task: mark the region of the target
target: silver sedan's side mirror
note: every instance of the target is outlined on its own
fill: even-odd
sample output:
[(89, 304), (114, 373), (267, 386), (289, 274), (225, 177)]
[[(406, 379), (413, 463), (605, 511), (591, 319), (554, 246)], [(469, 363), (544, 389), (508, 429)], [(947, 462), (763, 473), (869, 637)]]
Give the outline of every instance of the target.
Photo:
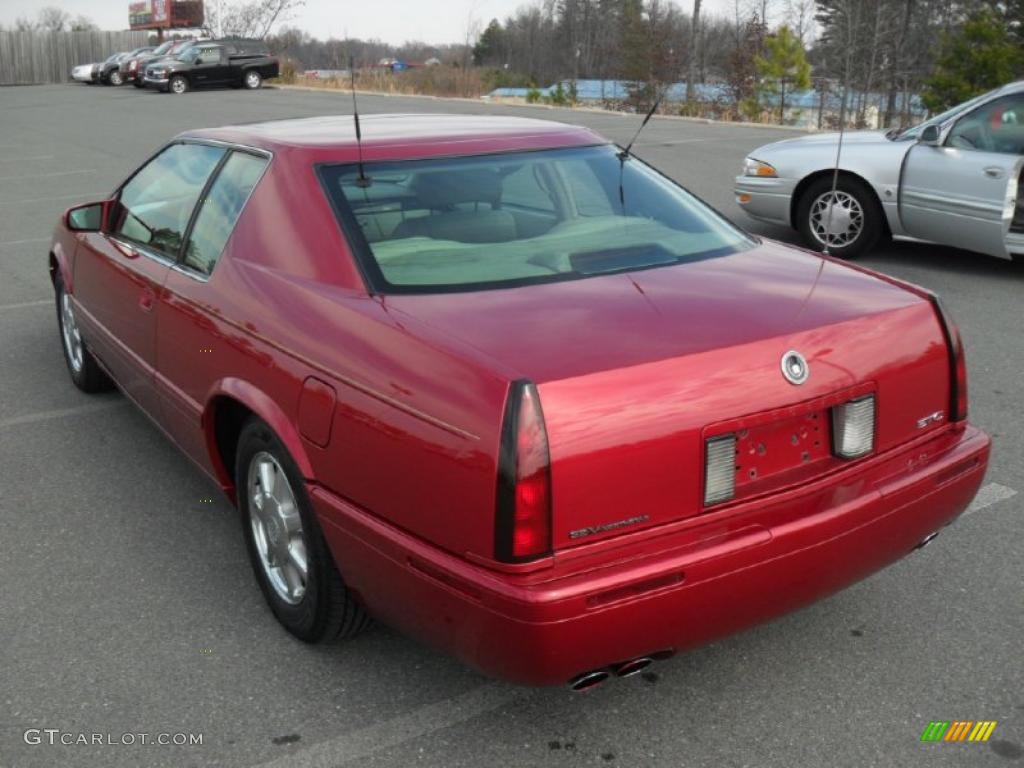
[(939, 126), (933, 124), (927, 126), (922, 130), (917, 143), (933, 146), (938, 146), (940, 142), (941, 134)]

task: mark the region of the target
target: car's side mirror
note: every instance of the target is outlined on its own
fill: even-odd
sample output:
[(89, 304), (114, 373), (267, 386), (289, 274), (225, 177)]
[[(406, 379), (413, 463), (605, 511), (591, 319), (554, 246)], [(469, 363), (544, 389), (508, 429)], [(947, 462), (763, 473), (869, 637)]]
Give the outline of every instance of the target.
[(65, 222), (69, 230), (79, 232), (97, 232), (102, 230), (110, 204), (108, 200), (74, 207), (68, 210), (65, 215)]
[(933, 146), (938, 146), (940, 142), (941, 134), (939, 126), (934, 124), (925, 126), (920, 135), (917, 143)]
[(195, 66), (202, 65), (203, 63), (203, 59), (201, 58), (196, 58), (194, 62)]

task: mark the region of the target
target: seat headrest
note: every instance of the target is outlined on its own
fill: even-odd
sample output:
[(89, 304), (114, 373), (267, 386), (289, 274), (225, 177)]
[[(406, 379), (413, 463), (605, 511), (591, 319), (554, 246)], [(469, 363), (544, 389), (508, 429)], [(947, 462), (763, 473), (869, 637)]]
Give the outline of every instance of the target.
[(485, 169), (469, 169), (462, 171), (425, 171), (416, 174), (410, 184), (411, 189), (423, 205), (431, 209), (443, 209), (459, 203), (488, 203), (495, 207), (501, 199), (501, 178), (496, 171)]

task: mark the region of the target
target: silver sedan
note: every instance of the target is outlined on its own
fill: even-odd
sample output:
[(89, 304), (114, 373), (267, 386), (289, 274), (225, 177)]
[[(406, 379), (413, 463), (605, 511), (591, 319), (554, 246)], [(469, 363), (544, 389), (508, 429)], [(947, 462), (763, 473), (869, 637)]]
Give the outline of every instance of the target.
[(906, 131), (870, 131), (845, 133), (837, 168), (838, 133), (803, 136), (762, 146), (746, 157), (743, 174), (735, 179), (736, 202), (751, 218), (796, 228), (810, 247), (848, 259), (866, 251), (883, 237), (940, 243), (1002, 258), (1024, 255), (1024, 84), (1024, 80), (979, 96)]

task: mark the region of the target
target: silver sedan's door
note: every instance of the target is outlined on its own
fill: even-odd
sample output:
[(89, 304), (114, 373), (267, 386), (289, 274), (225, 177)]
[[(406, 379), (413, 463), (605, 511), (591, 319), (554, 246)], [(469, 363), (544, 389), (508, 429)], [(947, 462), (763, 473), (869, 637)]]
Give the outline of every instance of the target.
[(941, 146), (924, 143), (914, 145), (906, 156), (900, 180), (899, 211), (904, 228), (911, 236), (1009, 259), (1007, 240), (1017, 204), (1018, 186), (1024, 161), (1024, 92), (1010, 92), (983, 103), (958, 118), (942, 137)]
[(917, 144), (909, 152), (905, 161), (899, 192), (899, 211), (905, 230), (914, 237), (1008, 259), (1006, 240), (1014, 214), (1018, 184), (1024, 159), (1019, 155)]

